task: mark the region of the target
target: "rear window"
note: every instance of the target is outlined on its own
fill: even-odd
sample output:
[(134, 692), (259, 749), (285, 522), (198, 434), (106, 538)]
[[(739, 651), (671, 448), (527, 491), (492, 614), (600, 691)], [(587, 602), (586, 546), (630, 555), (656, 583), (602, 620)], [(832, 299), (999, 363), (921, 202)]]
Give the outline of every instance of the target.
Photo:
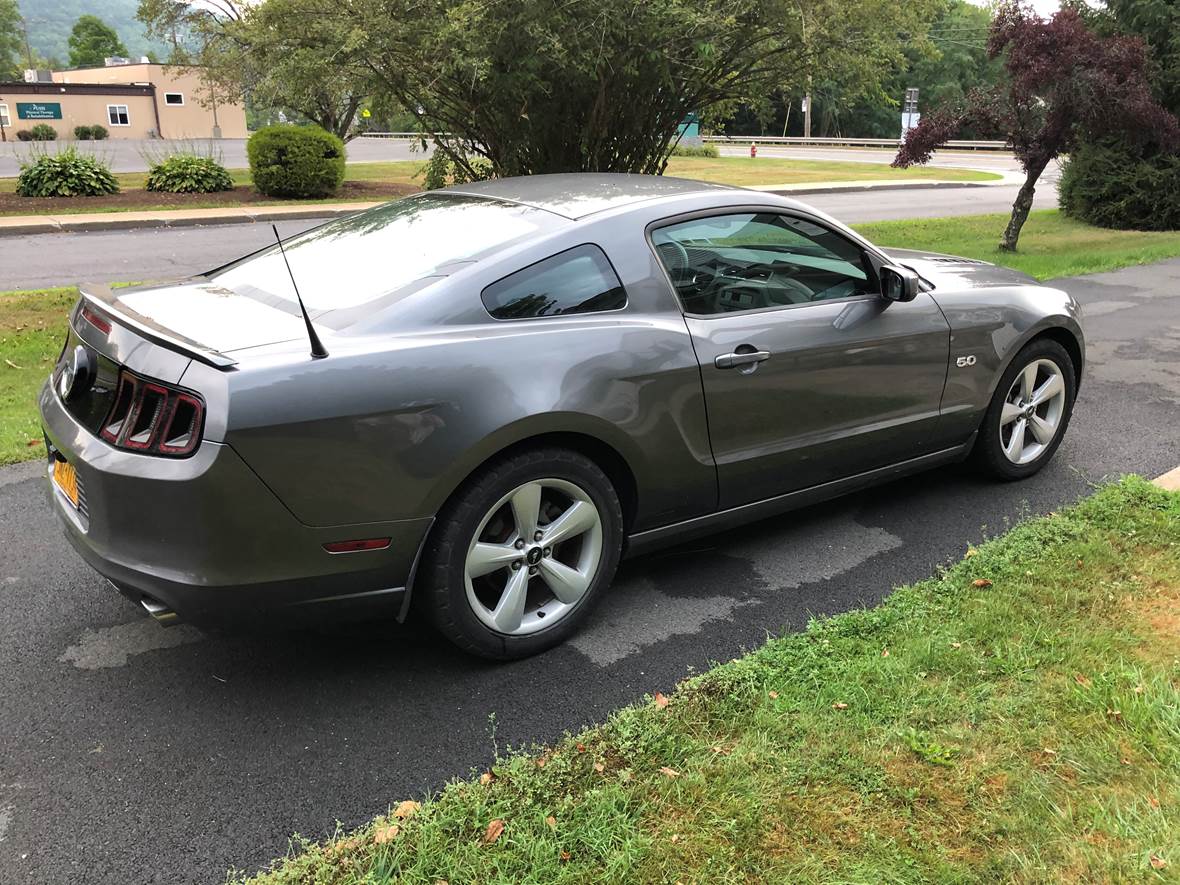
[(494, 318), (508, 320), (615, 310), (626, 306), (626, 294), (607, 257), (597, 246), (586, 244), (565, 251), (514, 273), (485, 288), (481, 295), (485, 307)]
[[(506, 246), (568, 222), (552, 213), (514, 203), (458, 195), (424, 194), (397, 201), (322, 225), (283, 242), (287, 258), (307, 310), (313, 315), (352, 310), (403, 290), (412, 291), (414, 283), (426, 277), (446, 275)], [(210, 274), (211, 281), (239, 293), (268, 302), (278, 300), (296, 303), (291, 279), (277, 246), (272, 246)]]

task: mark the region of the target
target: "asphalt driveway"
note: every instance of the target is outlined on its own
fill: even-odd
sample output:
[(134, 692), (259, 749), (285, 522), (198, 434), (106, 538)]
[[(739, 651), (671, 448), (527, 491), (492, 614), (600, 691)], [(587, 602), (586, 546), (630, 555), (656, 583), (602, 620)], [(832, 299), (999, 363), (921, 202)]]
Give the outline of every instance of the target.
[(48, 511), (39, 464), (0, 471), (0, 883), (219, 881), (233, 864), (252, 869), (286, 850), (291, 831), (323, 836), (339, 820), (353, 826), (402, 798), (419, 795), (490, 761), (495, 749), (549, 740), (655, 690), (668, 691), (681, 676), (759, 644), (768, 633), (799, 629), (810, 615), (876, 603), (892, 586), (919, 578), (1016, 519), (1072, 501), (1102, 479), (1132, 471), (1154, 476), (1180, 464), (1180, 260), (1064, 282), (1087, 306), (1090, 361), (1070, 433), (1052, 465), (1026, 483), (998, 485), (961, 468), (943, 469), (628, 563), (587, 631), (569, 645), (528, 661), (496, 666), (466, 658), (417, 625), (386, 624), (272, 636), (207, 636), (187, 626), (165, 631), (141, 616), (72, 554)]

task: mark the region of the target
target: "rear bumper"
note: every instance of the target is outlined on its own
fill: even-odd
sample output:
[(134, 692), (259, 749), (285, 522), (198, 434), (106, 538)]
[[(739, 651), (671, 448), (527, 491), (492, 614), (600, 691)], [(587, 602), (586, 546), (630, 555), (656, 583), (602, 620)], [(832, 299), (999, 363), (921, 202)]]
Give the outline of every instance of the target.
[[(51, 460), (61, 456), (76, 468), (84, 506), (76, 509), (49, 478), (50, 501), (67, 537), (85, 561), (135, 602), (153, 601), (176, 613), (183, 622), (223, 626), (316, 621), (399, 613), (430, 518), (332, 526), (308, 526), (297, 520), (229, 445), (204, 441), (190, 458), (168, 459), (119, 451), (93, 435), (66, 412), (51, 384), (41, 390), (39, 405)], [(322, 546), (332, 541), (390, 537), (385, 549), (340, 554), (329, 554)]]

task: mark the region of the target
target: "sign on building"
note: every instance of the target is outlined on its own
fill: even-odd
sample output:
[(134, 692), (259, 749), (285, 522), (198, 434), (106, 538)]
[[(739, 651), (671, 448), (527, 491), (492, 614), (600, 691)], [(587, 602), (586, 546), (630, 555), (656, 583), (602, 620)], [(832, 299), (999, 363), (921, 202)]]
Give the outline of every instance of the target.
[(18, 119), (35, 120), (62, 119), (61, 104), (57, 102), (35, 103), (27, 103), (17, 102), (16, 106)]

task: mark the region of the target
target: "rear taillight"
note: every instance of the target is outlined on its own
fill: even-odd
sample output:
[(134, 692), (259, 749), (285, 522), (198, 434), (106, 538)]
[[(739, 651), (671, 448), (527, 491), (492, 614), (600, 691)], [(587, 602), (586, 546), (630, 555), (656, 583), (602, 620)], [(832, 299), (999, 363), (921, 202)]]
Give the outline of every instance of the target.
[(153, 380), (143, 379), (123, 369), (120, 374), (114, 403), (102, 426), (101, 437), (117, 447), (147, 454), (181, 456), (191, 454), (200, 440), (204, 408), (202, 400), (196, 395)]
[(109, 334), (111, 330), (111, 325), (108, 319), (88, 305), (83, 305), (80, 312), (80, 316), (104, 334)]

